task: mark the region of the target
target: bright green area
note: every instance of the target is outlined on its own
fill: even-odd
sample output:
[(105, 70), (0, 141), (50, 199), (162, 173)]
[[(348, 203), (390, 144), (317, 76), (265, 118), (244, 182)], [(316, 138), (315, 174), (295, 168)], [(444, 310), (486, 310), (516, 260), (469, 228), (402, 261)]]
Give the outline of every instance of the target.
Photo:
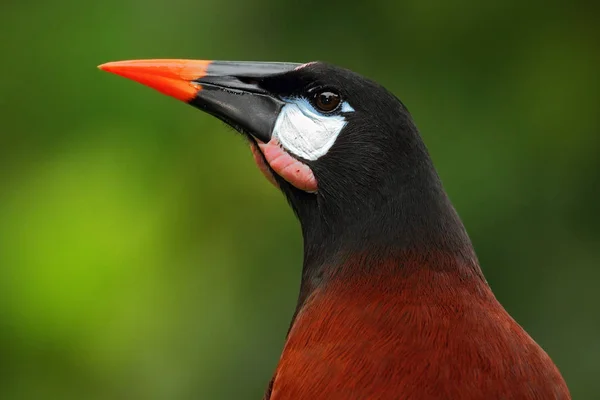
[(600, 28), (597, 11), (576, 2), (460, 1), (287, 2), (272, 0), (74, 1), (6, 0), (0, 5), (0, 334), (0, 398), (8, 400), (33, 399), (88, 400), (259, 399), (276, 364), (297, 296), (302, 252), (299, 228), (283, 197), (260, 175), (243, 140), (216, 120), (142, 86), (96, 70), (101, 62), (136, 58), (188, 58), (299, 61), (324, 60), (344, 65), (379, 81), (401, 97), (414, 116), (448, 190), (471, 235), (490, 285), (509, 311), (551, 355), (561, 369), (576, 399), (600, 399), (600, 290), (600, 127), (599, 112)]

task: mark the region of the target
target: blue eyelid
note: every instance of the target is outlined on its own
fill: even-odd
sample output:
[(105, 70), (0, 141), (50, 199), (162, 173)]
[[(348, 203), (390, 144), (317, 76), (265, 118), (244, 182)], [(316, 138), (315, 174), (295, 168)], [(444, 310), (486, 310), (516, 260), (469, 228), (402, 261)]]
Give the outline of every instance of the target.
[[(307, 99), (303, 97), (290, 97), (282, 99), (288, 103), (294, 103), (298, 105), (301, 111), (304, 110), (308, 111), (317, 115), (327, 116), (331, 114), (325, 114), (320, 112), (314, 108), (311, 102)], [(355, 112), (354, 108), (345, 100), (340, 107), (340, 112), (345, 113)]]
[(351, 105), (346, 101), (345, 101), (342, 103), (341, 112), (353, 112), (355, 111)]

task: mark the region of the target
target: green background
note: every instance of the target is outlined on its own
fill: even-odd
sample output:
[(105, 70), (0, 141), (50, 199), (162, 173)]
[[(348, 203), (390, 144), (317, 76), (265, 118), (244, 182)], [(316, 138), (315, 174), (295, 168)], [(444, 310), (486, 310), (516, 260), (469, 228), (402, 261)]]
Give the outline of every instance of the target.
[(295, 61), (323, 60), (343, 65), (378, 81), (398, 95), (411, 110), (448, 191), (468, 229), (489, 282), (500, 301), (556, 361), (576, 399), (600, 399), (600, 291), (600, 151), (599, 112), (600, 28), (597, 11), (583, 2), (430, 0), (347, 2), (258, 0), (133, 0), (79, 1), (3, 0), (0, 13), (0, 399), (260, 399), (277, 362), (297, 297), (302, 253), (299, 227), (284, 199), (260, 174), (243, 139), (215, 119), (147, 88), (95, 69), (102, 62), (140, 58), (175, 58)]

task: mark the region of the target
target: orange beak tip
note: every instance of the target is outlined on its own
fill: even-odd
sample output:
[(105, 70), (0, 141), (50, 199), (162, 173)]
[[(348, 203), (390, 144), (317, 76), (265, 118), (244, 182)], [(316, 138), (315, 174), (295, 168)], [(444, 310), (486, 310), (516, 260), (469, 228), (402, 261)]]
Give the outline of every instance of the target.
[(111, 62), (99, 65), (98, 69), (108, 72), (133, 80), (150, 87), (162, 93), (182, 101), (187, 102), (193, 99), (201, 88), (201, 85), (193, 81), (206, 75), (206, 71), (211, 61), (182, 60), (178, 59), (168, 59), (162, 60), (159, 59), (155, 60), (138, 60)]

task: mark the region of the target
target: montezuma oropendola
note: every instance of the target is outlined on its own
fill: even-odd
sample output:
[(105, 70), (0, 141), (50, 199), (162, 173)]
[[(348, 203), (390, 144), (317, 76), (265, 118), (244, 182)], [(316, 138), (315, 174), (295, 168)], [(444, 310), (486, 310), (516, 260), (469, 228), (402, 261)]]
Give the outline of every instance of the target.
[(560, 373), (544, 350), (516, 323), (495, 298), (482, 273), (469, 238), (438, 177), (427, 150), (407, 109), (396, 97), (376, 83), (350, 71), (320, 62), (306, 64), (175, 60), (139, 60), (104, 64), (99, 68), (138, 81), (214, 115), (247, 136), (260, 169), (284, 194), (300, 221), (304, 240), (304, 261), (299, 299), (279, 364), (264, 398), (273, 400), (360, 399), (570, 399), (569, 391)]

